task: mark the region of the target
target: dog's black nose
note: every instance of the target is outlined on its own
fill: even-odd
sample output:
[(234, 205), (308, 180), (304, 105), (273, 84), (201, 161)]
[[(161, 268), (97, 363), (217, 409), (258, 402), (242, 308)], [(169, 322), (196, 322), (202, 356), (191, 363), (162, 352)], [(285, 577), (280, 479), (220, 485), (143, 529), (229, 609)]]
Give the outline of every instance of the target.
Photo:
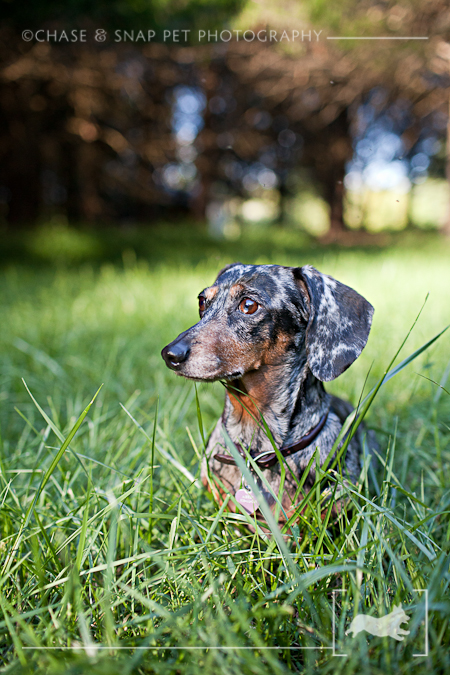
[(168, 345), (162, 350), (161, 354), (166, 363), (170, 368), (175, 369), (182, 363), (187, 360), (190, 350), (190, 346), (188, 342), (183, 340), (176, 340)]

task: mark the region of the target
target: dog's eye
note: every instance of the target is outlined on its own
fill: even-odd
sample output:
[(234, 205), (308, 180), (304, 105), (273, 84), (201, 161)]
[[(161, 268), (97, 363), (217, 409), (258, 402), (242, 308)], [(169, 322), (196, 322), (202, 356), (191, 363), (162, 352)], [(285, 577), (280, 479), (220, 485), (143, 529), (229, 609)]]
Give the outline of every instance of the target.
[(239, 306), (239, 309), (242, 313), (247, 314), (251, 314), (255, 313), (259, 306), (258, 303), (253, 300), (249, 298), (244, 298), (246, 299), (242, 300)]
[(204, 296), (199, 296), (198, 300), (199, 302), (199, 313), (201, 317), (206, 308), (206, 300)]

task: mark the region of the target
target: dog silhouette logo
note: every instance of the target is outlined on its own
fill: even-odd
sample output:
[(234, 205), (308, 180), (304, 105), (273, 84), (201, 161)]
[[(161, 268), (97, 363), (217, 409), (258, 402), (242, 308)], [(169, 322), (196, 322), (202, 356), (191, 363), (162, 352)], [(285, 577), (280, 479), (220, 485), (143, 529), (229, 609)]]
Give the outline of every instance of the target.
[(383, 637), (388, 636), (400, 641), (404, 640), (404, 636), (411, 632), (402, 629), (400, 625), (410, 620), (410, 618), (403, 609), (401, 604), (395, 605), (392, 612), (380, 618), (376, 618), (368, 615), (358, 614), (352, 621), (346, 634), (353, 633), (352, 637), (354, 637), (360, 632), (364, 630), (375, 636)]

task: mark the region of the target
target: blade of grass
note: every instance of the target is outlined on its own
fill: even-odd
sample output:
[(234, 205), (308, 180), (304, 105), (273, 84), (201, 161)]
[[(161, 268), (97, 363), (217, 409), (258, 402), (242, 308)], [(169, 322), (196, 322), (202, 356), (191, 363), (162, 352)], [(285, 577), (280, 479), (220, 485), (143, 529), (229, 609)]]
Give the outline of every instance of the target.
[(83, 509), (83, 517), (81, 529), (79, 539), (76, 558), (76, 568), (78, 571), (80, 570), (83, 556), (86, 539), (88, 521), (89, 511), (89, 505), (92, 487), (91, 480), (89, 480), (87, 488), (86, 497)]
[(356, 409), (348, 416), (331, 450), (322, 467), (325, 471), (340, 443), (350, 429), (350, 431), (345, 439), (341, 448), (332, 462), (330, 469), (334, 468), (339, 460), (345, 452), (349, 443), (365, 416), (377, 394), (380, 388), (404, 369), (408, 365), (425, 351), (447, 331), (450, 325), (445, 328), (435, 336), (411, 354), (398, 365), (390, 370), (397, 357), (404, 345), (416, 323), (422, 311), (423, 306), (405, 338), (391, 361), (384, 374), (376, 385), (363, 400), (361, 404), (361, 410)]
[(277, 544), (284, 561), (286, 569), (291, 573), (294, 578), (299, 578), (298, 569), (293, 560), (268, 504), (264, 498), (255, 481), (253, 475), (228, 435), (224, 426), (223, 428), (223, 435), (228, 448), (234, 458), (237, 465), (247, 482), (258, 502), (259, 507), (265, 518), (268, 526)]
[[(153, 484), (154, 462), (155, 445), (158, 415), (159, 396), (156, 401), (156, 406), (154, 423), (152, 436), (151, 447), (151, 468), (150, 487), (150, 491), (149, 510), (150, 514), (153, 512)], [(149, 545), (151, 545), (152, 539), (153, 521), (150, 515), (149, 520), (148, 541)]]
[[(39, 486), (33, 499), (26, 512), (15, 542), (5, 562), (2, 572), (2, 576), (7, 574), (22, 536), (23, 531), (27, 526), (40, 494), (46, 485), (55, 469), (78, 430), (101, 389), (103, 385), (101, 385), (94, 396), (81, 414), (69, 433), (66, 439), (62, 438), (63, 442), (61, 447), (44, 476)], [(24, 380), (23, 382), (26, 388), (36, 406), (50, 426), (54, 429), (59, 438), (59, 432), (34, 398)]]
[(201, 412), (199, 399), (198, 394), (197, 386), (195, 382), (194, 383), (195, 393), (196, 403), (197, 417), (200, 434), (202, 439), (204, 448), (206, 448), (206, 442), (204, 434), (203, 422)]
[[(192, 483), (197, 487), (201, 487), (201, 484), (190, 472), (159, 445), (155, 443), (155, 446), (163, 457), (175, 467), (179, 471)], [(122, 408), (130, 418), (136, 426), (151, 444), (152, 440), (144, 429), (124, 406), (120, 404)]]

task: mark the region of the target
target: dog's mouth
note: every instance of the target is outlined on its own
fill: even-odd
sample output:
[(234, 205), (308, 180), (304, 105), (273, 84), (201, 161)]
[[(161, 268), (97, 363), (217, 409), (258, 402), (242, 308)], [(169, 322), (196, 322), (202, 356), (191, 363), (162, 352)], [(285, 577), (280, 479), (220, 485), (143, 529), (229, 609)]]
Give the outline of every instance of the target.
[(198, 382), (213, 382), (222, 381), (232, 383), (238, 381), (240, 377), (242, 377), (243, 373), (239, 371), (234, 372), (230, 374), (225, 374), (219, 371), (215, 373), (209, 374), (189, 374), (181, 371), (181, 369), (177, 367), (172, 369), (176, 372), (176, 374), (186, 379)]

